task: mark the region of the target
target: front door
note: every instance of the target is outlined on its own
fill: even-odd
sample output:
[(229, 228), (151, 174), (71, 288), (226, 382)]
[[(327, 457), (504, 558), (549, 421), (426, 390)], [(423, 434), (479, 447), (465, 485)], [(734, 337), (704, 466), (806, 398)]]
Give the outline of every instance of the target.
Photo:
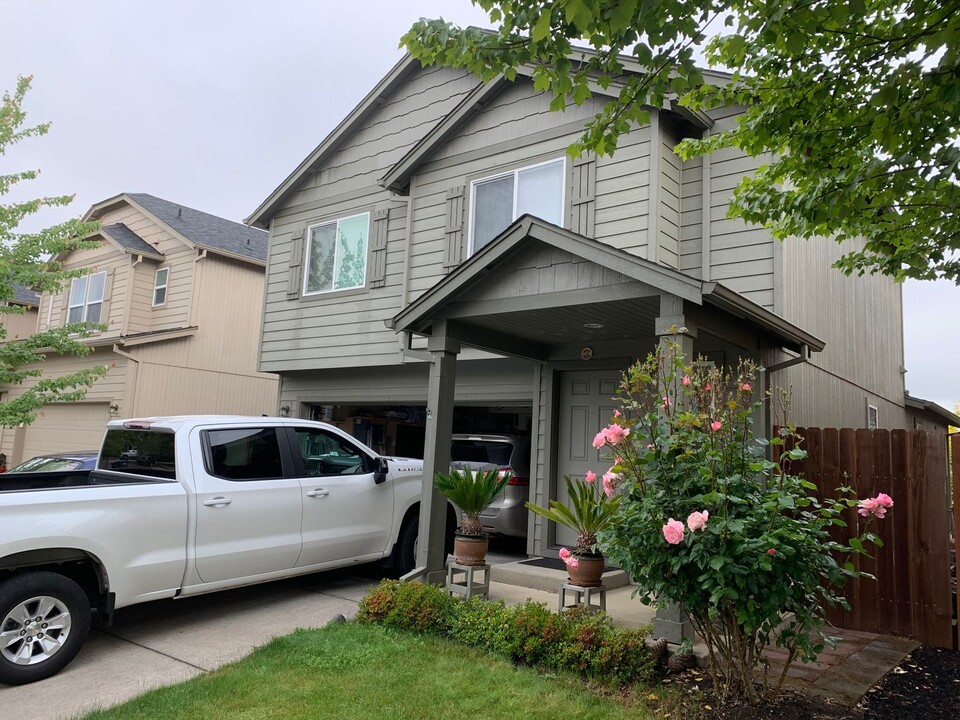
[(377, 461), (346, 437), (327, 429), (304, 427), (295, 430), (296, 451), (302, 464), (297, 470), (302, 496), (303, 515), (302, 524), (302, 548), (297, 567), (331, 563), (383, 554), (389, 542), (394, 510), (393, 485), (390, 481), (378, 484), (373, 480)]
[[(613, 412), (620, 405), (614, 398), (622, 373), (617, 370), (565, 372), (561, 374), (557, 491), (557, 499), (562, 503), (569, 503), (569, 498), (563, 478), (567, 474), (571, 479), (582, 478), (591, 470), (601, 477), (613, 463), (611, 459), (601, 459), (600, 452), (592, 447), (592, 441), (599, 430), (610, 422)], [(557, 525), (555, 543), (570, 547), (576, 543), (576, 532), (568, 528)]]

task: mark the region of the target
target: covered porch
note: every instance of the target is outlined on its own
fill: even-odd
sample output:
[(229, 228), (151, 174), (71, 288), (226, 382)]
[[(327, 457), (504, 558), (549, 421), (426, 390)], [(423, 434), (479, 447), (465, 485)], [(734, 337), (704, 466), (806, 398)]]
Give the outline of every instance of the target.
[[(553, 498), (565, 501), (564, 475), (581, 476), (589, 469), (601, 472), (606, 468), (590, 443), (597, 430), (609, 421), (621, 372), (634, 360), (645, 356), (667, 337), (675, 338), (687, 358), (701, 357), (718, 365), (735, 365), (742, 356), (759, 361), (772, 350), (787, 349), (800, 362), (825, 346), (822, 341), (720, 284), (706, 282), (532, 217), (522, 216), (493, 241), (387, 322), (396, 332), (425, 337), (430, 362), (427, 401), (423, 484), (417, 574), (429, 583), (444, 581), (445, 498), (432, 487), (433, 474), (449, 468), (457, 358), (464, 346), (533, 361), (533, 413), (531, 447), (530, 501), (543, 505)], [(573, 542), (567, 530), (530, 513), (526, 553), (539, 556), (555, 556), (560, 546)], [(768, 428), (771, 419), (765, 414), (757, 420)]]

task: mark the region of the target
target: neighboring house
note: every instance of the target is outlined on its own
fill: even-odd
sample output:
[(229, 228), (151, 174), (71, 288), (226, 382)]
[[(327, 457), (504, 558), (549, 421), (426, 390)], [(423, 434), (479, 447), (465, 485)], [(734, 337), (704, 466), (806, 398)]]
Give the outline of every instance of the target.
[(23, 313), (6, 313), (0, 314), (0, 324), (5, 328), (6, 334), (2, 341), (9, 341), (28, 337), (36, 332), (38, 320), (38, 311), (40, 296), (34, 291), (16, 282), (13, 287), (14, 295), (11, 299), (7, 301), (7, 305), (23, 307)]
[[(41, 366), (44, 376), (57, 377), (93, 365), (111, 365), (109, 373), (90, 388), (83, 403), (46, 405), (32, 425), (1, 430), (0, 445), (10, 464), (50, 451), (71, 451), (98, 448), (107, 420), (114, 417), (200, 413), (272, 414), (276, 411), (277, 377), (256, 370), (267, 246), (267, 233), (146, 194), (127, 192), (92, 206), (83, 219), (100, 221), (99, 248), (70, 251), (59, 258), (67, 269), (83, 268), (87, 274), (68, 283), (60, 294), (43, 293), (31, 332), (74, 322), (102, 323), (108, 327), (85, 340), (94, 350), (87, 358), (49, 354)], [(16, 397), (18, 387), (3, 388), (7, 397)]]
[(960, 416), (934, 402), (914, 397), (906, 392), (905, 397), (906, 410), (910, 427), (945, 436), (951, 432), (953, 428), (960, 428)]
[[(384, 452), (414, 453), (425, 445), (425, 477), (449, 460), (448, 426), (455, 432), (531, 432), (531, 500), (564, 499), (563, 475), (605, 470), (589, 442), (610, 416), (620, 372), (678, 326), (685, 352), (728, 367), (747, 356), (765, 364), (771, 385), (793, 385), (795, 424), (851, 427), (910, 427), (904, 405), (901, 288), (887, 277), (846, 277), (829, 267), (842, 250), (831, 240), (776, 242), (767, 230), (725, 217), (733, 187), (763, 162), (727, 149), (703, 160), (683, 161), (671, 150), (681, 138), (715, 132), (736, 122), (736, 109), (694, 114), (676, 105), (651, 111), (651, 124), (622, 137), (615, 156), (572, 159), (564, 153), (606, 101), (601, 96), (561, 113), (549, 112), (550, 96), (535, 91), (527, 75), (485, 84), (459, 70), (426, 68), (405, 57), (246, 221), (271, 231), (260, 369), (280, 374), (280, 410), (339, 423)], [(570, 533), (531, 516), (527, 551), (542, 555), (573, 539)], [(707, 72), (709, 82), (725, 82), (725, 75)]]

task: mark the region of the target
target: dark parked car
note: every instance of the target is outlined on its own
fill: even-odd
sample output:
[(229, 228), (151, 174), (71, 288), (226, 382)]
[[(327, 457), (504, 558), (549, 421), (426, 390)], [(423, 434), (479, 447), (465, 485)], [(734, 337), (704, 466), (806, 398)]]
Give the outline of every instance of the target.
[(96, 467), (98, 451), (79, 451), (75, 452), (58, 453), (38, 456), (24, 462), (13, 468), (8, 472), (47, 472), (58, 471), (91, 470)]
[(451, 467), (472, 470), (498, 468), (502, 473), (510, 472), (512, 476), (507, 486), (480, 515), (481, 523), (488, 532), (517, 537), (526, 537), (528, 512), (525, 505), (529, 497), (530, 439), (510, 435), (456, 434), (452, 436)]

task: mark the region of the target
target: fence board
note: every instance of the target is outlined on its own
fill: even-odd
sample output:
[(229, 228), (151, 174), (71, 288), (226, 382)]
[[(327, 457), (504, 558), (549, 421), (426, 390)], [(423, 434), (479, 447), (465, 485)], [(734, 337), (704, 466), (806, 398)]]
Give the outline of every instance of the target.
[[(830, 537), (842, 543), (866, 526), (883, 541), (883, 547), (871, 550), (872, 557), (853, 555), (852, 560), (855, 569), (874, 575), (876, 580), (851, 581), (843, 590), (851, 609), (827, 608), (826, 621), (848, 629), (908, 636), (934, 646), (953, 648), (948, 493), (951, 475), (954, 501), (960, 500), (960, 434), (949, 439), (956, 462), (949, 476), (944, 438), (924, 431), (796, 428), (808, 458), (794, 463), (791, 472), (803, 473), (808, 480), (816, 484), (820, 500), (835, 499), (837, 486), (850, 485), (860, 500), (884, 492), (894, 497), (895, 506), (883, 520), (862, 518), (853, 507), (843, 513), (847, 528), (833, 528)], [(955, 538), (960, 544), (960, 514), (954, 507)]]
[(954, 528), (954, 564), (956, 568), (955, 583), (953, 587), (956, 603), (956, 616), (958, 620), (958, 634), (960, 634), (960, 588), (960, 565), (957, 561), (960, 557), (960, 433), (954, 433), (950, 438), (950, 460), (952, 472), (952, 500), (951, 504)]

